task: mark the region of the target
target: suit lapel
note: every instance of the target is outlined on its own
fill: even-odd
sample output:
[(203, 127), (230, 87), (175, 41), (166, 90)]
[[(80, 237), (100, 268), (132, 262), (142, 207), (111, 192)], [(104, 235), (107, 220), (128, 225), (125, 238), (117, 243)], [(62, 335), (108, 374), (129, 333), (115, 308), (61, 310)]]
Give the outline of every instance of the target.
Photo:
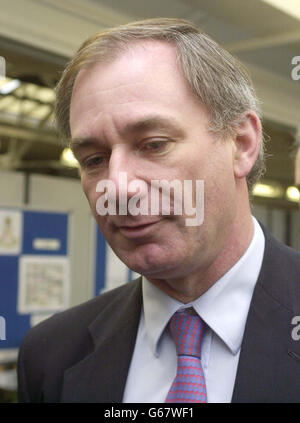
[(272, 300), (261, 287), (257, 288), (248, 319), (243, 339), (232, 401), (233, 402), (277, 402), (276, 398), (281, 402), (285, 397), (289, 398), (287, 387), (284, 379), (288, 377), (287, 370), (283, 368), (286, 361), (292, 361), (288, 354), (289, 337), (291, 336), (291, 315), (289, 311), (278, 305), (277, 301)]
[(65, 371), (62, 398), (62, 402), (122, 402), (123, 393), (125, 386), (128, 371), (135, 343), (136, 335), (140, 316), (142, 299), (141, 288), (141, 280), (130, 283), (128, 289), (124, 290), (110, 303), (104, 309), (90, 326), (89, 330), (95, 346), (94, 352), (86, 357), (74, 366)]
[(296, 375), (300, 370), (300, 363), (289, 355), (289, 351), (296, 351), (300, 355), (299, 344), (292, 340), (291, 334), (292, 330), (291, 321), (296, 311), (292, 311), (291, 298), (293, 294), (293, 286), (291, 282), (294, 278), (288, 277), (291, 264), (287, 259), (287, 252), (282, 250), (282, 246), (265, 231), (266, 243), (264, 259), (260, 275), (255, 288), (248, 315), (241, 350), (232, 400), (232, 402), (293, 402), (293, 398), (299, 400), (299, 392), (300, 384), (295, 386)]

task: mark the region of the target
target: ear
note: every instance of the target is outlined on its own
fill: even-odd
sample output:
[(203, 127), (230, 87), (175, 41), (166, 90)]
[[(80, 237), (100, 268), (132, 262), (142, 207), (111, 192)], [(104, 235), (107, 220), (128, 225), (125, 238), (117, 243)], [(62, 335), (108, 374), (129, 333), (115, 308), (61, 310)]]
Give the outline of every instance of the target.
[(235, 178), (245, 178), (251, 170), (258, 156), (262, 138), (262, 128), (260, 120), (254, 111), (250, 111), (245, 113), (239, 124), (235, 129), (235, 133), (234, 140), (235, 144), (234, 161), (233, 165)]

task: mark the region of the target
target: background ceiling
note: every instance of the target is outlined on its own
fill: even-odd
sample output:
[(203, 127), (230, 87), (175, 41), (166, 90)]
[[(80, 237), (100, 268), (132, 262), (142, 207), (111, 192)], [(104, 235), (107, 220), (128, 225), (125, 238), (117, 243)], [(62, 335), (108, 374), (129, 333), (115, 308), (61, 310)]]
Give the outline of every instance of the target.
[[(155, 17), (178, 17), (192, 20), (235, 55), (247, 66), (262, 102), (265, 132), (267, 136), (267, 172), (264, 179), (277, 181), (285, 185), (293, 185), (293, 145), (296, 133), (300, 127), (300, 82), (291, 79), (292, 58), (300, 55), (300, 14), (296, 17), (269, 4), (270, 0), (150, 0), (63, 0), (0, 0), (0, 56), (5, 57), (7, 81), (0, 78), (0, 168), (78, 177), (78, 170), (65, 167), (59, 159), (64, 145), (58, 140), (53, 123), (54, 87), (66, 62), (88, 36), (105, 28), (140, 19)], [(1, 87), (8, 81), (21, 81), (13, 91), (6, 93), (1, 91)], [(285, 0), (285, 5), (296, 0)]]

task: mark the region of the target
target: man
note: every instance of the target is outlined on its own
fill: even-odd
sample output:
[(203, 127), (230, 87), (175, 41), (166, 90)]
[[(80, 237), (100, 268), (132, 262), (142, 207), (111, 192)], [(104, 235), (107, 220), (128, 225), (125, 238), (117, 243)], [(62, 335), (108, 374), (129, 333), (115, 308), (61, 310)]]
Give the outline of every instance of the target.
[[(19, 360), (19, 399), (26, 402), (173, 402), (170, 394), (180, 375), (172, 328), (173, 316), (192, 315), (201, 326), (201, 355), (195, 357), (202, 383), (198, 385), (204, 402), (257, 402), (300, 401), (300, 345), (292, 336), (292, 319), (300, 313), (300, 255), (279, 243), (250, 215), (249, 190), (263, 170), (262, 132), (256, 97), (248, 77), (236, 60), (189, 22), (172, 19), (156, 19), (126, 25), (95, 36), (85, 43), (65, 70), (57, 90), (57, 117), (59, 130), (71, 140), (71, 146), (80, 164), (82, 185), (94, 215), (107, 241), (125, 264), (144, 277), (51, 318), (31, 330), (21, 345)], [(170, 194), (171, 213), (150, 214), (151, 203), (145, 213), (103, 213), (104, 203), (99, 207), (102, 190), (98, 181), (109, 181), (116, 191), (105, 190), (106, 202), (117, 200), (119, 206), (127, 206), (139, 190), (139, 206), (151, 189), (152, 181), (194, 181), (193, 191), (188, 191), (193, 207), (197, 202), (196, 181), (204, 181), (204, 219), (196, 225), (187, 225), (187, 210), (175, 214), (176, 194)], [(135, 181), (143, 181), (136, 191), (128, 186)], [(126, 175), (127, 184), (119, 175)]]

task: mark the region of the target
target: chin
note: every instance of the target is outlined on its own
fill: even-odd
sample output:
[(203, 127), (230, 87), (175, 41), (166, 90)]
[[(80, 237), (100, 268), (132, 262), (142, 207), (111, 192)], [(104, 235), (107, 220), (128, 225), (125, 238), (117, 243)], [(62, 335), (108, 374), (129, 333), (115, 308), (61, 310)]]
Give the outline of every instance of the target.
[(187, 256), (184, 252), (185, 248), (174, 248), (174, 246), (166, 244), (159, 244), (155, 242), (154, 243), (150, 243), (132, 247), (128, 249), (119, 248), (114, 250), (117, 255), (124, 264), (132, 270), (147, 277), (162, 278), (169, 276), (176, 277), (178, 274), (180, 268), (184, 267), (182, 263), (187, 261)]
[(170, 277), (176, 277), (178, 274), (180, 261), (177, 259), (170, 259), (170, 257), (163, 257), (161, 256), (157, 257), (146, 255), (148, 256), (140, 257), (135, 256), (132, 260), (128, 259), (126, 264), (129, 268), (138, 273), (148, 278), (162, 279)]

